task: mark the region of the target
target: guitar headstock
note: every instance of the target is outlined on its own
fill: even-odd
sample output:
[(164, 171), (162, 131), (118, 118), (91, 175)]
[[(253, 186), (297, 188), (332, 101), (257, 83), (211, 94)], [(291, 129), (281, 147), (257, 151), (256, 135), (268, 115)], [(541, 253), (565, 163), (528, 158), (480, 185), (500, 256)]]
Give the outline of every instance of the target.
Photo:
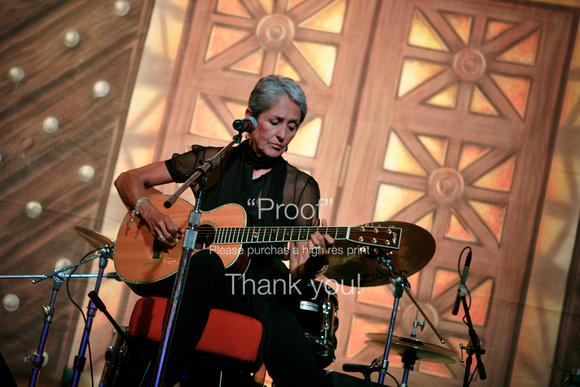
[(351, 227), (350, 231), (349, 240), (355, 243), (390, 249), (399, 249), (402, 231), (402, 227), (388, 226), (381, 226), (363, 225), (361, 226)]

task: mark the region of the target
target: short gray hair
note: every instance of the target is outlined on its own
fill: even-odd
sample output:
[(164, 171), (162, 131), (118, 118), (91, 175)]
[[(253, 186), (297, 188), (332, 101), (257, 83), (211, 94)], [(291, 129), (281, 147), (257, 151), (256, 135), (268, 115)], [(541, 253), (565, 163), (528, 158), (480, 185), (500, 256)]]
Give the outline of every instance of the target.
[(258, 81), (250, 95), (248, 106), (255, 118), (258, 119), (261, 113), (271, 108), (280, 96), (286, 95), (299, 106), (301, 113), (300, 125), (304, 121), (307, 111), (306, 97), (302, 89), (295, 81), (290, 78), (284, 77), (277, 75), (268, 75)]

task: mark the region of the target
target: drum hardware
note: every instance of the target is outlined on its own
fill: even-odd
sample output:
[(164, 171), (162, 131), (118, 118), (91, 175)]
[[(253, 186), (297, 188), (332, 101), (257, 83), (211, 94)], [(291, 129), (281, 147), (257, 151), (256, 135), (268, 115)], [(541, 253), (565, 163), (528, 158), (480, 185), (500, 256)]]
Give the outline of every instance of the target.
[(104, 387), (114, 386), (121, 370), (120, 366), (126, 354), (127, 350), (124, 335), (117, 333), (120, 332), (127, 333), (128, 327), (121, 327), (121, 332), (113, 328), (113, 336), (111, 345), (108, 346), (105, 353), (105, 362), (101, 376), (99, 386)]
[[(371, 373), (379, 372), (378, 384), (383, 384), (386, 374), (392, 377), (388, 372), (388, 358), (391, 348), (396, 352), (400, 351), (402, 345), (399, 338), (393, 334), (400, 299), (405, 292), (425, 319), (421, 324), (416, 321), (413, 330), (415, 337), (417, 326), (423, 329), (425, 320), (433, 330), (443, 345), (445, 342), (410, 293), (410, 285), (406, 278), (422, 269), (431, 259), (435, 251), (435, 241), (429, 232), (418, 226), (402, 222), (377, 222), (368, 225), (394, 225), (402, 229), (399, 249), (386, 251), (380, 248), (366, 249), (365, 254), (352, 254), (344, 256), (329, 256), (329, 267), (326, 276), (337, 281), (352, 280), (357, 276), (361, 276), (358, 286), (375, 286), (391, 284), (394, 300), (388, 333), (381, 336), (380, 346), (383, 351), (382, 359), (376, 359), (371, 366), (348, 364), (343, 364), (343, 370), (348, 371), (363, 372), (365, 378), (369, 378)], [(404, 352), (405, 371), (404, 380), (405, 386), (409, 370), (412, 370), (415, 361), (419, 359), (415, 350), (408, 350), (408, 343)], [(373, 341), (373, 345), (377, 346), (377, 342)]]
[(337, 316), (338, 306), (338, 300), (333, 289), (329, 286), (319, 281), (311, 280), (306, 286), (301, 289), (301, 297), (297, 319), (299, 323), (305, 331), (305, 335), (313, 350), (319, 368), (323, 369), (329, 366), (335, 359), (335, 351), (337, 346), (336, 333), (339, 321)]
[[(455, 352), (450, 349), (413, 338), (400, 337), (395, 335), (392, 339), (392, 350), (399, 355), (403, 357), (414, 357), (415, 360), (445, 364), (451, 364), (457, 362)], [(365, 344), (373, 348), (379, 349), (383, 349), (386, 341), (386, 334), (382, 333), (367, 333), (366, 336), (369, 340), (365, 340)]]
[[(421, 361), (448, 364), (456, 362), (455, 358), (455, 352), (452, 350), (412, 338), (392, 336), (391, 350), (401, 356), (404, 367), (403, 380), (400, 386), (408, 386), (409, 371), (412, 371), (416, 362)], [(386, 334), (378, 333), (370, 333), (366, 335), (370, 340), (364, 342), (369, 346), (378, 349), (383, 349), (387, 339)]]
[(417, 310), (415, 319), (413, 325), (413, 330), (411, 334), (411, 337), (414, 338), (416, 337), (416, 331), (419, 326), (422, 332), (425, 326), (425, 319), (420, 323), (418, 322), (419, 312), (418, 310)]
[(130, 350), (140, 361), (145, 361), (147, 365), (143, 373), (140, 385), (144, 385), (144, 381), (147, 379), (152, 361), (147, 359), (143, 352), (136, 343), (131, 340), (127, 333), (127, 327), (121, 327), (107, 310), (106, 306), (95, 291), (91, 291), (88, 295), (91, 300), (94, 304), (105, 316), (114, 327), (114, 334), (117, 338), (114, 341), (114, 345), (107, 348), (105, 366), (102, 374), (100, 386), (106, 387), (119, 385), (120, 387), (125, 382), (119, 379), (120, 367), (128, 361), (126, 353)]
[[(404, 367), (404, 372), (401, 386), (407, 386), (409, 374), (414, 368), (416, 361), (423, 361), (439, 363), (456, 363), (455, 354), (452, 350), (432, 344), (421, 341), (416, 339), (417, 328), (420, 327), (422, 332), (425, 323), (425, 319), (421, 324), (418, 320), (419, 309), (413, 324), (413, 330), (410, 338), (395, 336), (391, 337), (390, 349), (401, 356)], [(387, 335), (382, 333), (369, 333), (365, 336), (371, 340), (364, 341), (368, 346), (379, 349), (383, 349), (388, 340)]]

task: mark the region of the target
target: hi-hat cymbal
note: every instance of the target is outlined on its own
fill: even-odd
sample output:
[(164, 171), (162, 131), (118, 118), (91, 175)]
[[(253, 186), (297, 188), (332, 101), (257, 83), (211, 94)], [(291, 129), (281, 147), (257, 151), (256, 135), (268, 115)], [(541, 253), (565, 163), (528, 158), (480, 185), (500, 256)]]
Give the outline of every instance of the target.
[[(401, 356), (404, 362), (409, 362), (422, 361), (448, 364), (456, 362), (456, 355), (454, 351), (444, 347), (425, 342), (412, 338), (401, 337), (393, 335), (391, 341), (390, 349)], [(365, 335), (370, 339), (364, 342), (369, 346), (384, 351), (387, 340), (387, 334), (379, 333), (369, 333)]]
[[(332, 252), (337, 252), (329, 255), (328, 269), (325, 274), (327, 278), (335, 280), (342, 285), (367, 287), (385, 285), (390, 283), (392, 279), (401, 276), (408, 277), (420, 270), (431, 260), (435, 251), (435, 240), (429, 232), (421, 227), (410, 223), (395, 221), (388, 222), (375, 222), (361, 225), (366, 228), (379, 227), (393, 227), (400, 231), (399, 249), (385, 247), (377, 250), (372, 246), (368, 246), (345, 240), (337, 240), (333, 246)], [(389, 260), (393, 270), (389, 271), (386, 265), (380, 261), (378, 255), (385, 253), (385, 258)]]
[(79, 226), (75, 226), (74, 228), (77, 233), (87, 242), (93, 247), (97, 249), (106, 246), (113, 247), (115, 244), (115, 242), (95, 231)]

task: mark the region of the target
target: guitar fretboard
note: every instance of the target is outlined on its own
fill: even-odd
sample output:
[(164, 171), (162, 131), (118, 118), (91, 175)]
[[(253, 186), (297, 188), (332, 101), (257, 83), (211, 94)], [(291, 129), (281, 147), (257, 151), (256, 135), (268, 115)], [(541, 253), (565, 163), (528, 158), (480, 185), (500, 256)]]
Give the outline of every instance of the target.
[(291, 227), (252, 227), (218, 228), (214, 243), (221, 244), (267, 243), (272, 242), (287, 242), (308, 241), (313, 233), (318, 231), (322, 234), (328, 234), (336, 240), (348, 239), (350, 232), (350, 227), (319, 227), (307, 226), (303, 227), (297, 226)]

